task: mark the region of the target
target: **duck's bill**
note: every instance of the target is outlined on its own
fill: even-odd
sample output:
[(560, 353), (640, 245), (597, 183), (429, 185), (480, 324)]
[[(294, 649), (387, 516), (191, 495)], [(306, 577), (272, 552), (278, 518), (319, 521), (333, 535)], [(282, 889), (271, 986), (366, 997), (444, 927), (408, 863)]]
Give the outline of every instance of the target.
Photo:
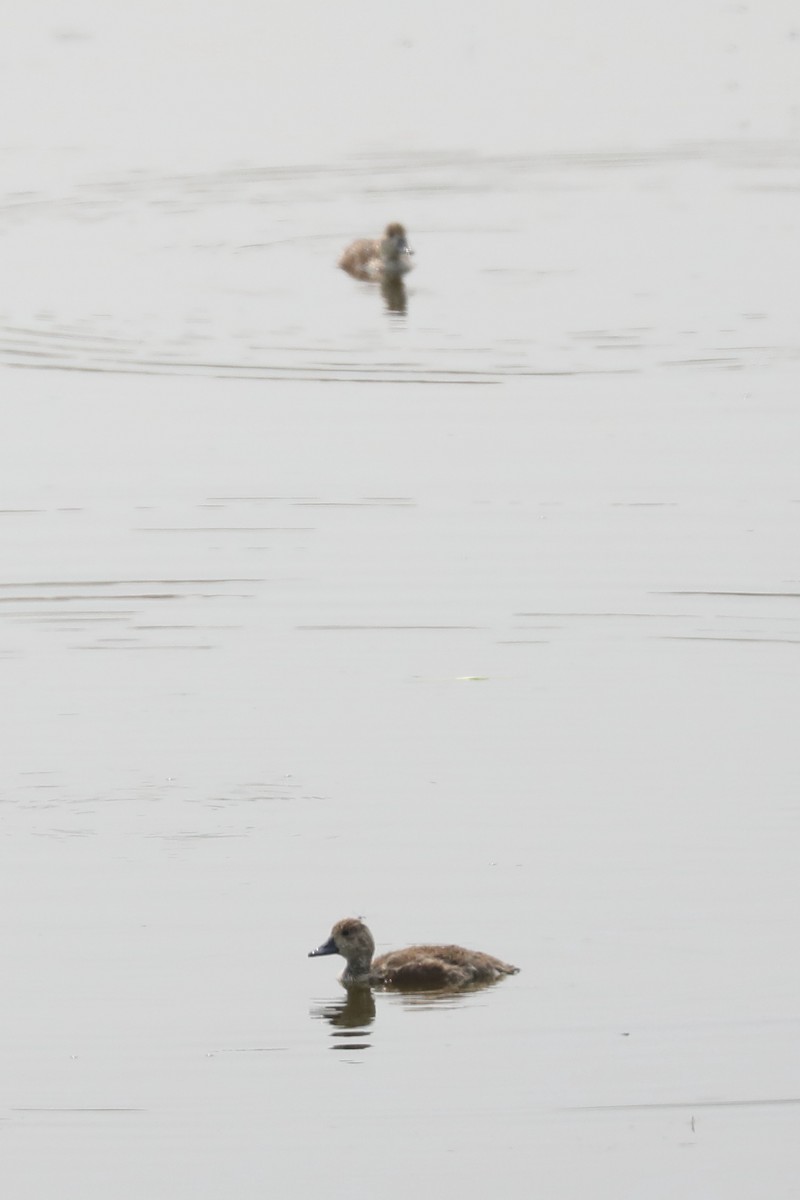
[(324, 956), (339, 953), (333, 937), (330, 937), (327, 942), (321, 945), (317, 948), (309, 952), (309, 957)]

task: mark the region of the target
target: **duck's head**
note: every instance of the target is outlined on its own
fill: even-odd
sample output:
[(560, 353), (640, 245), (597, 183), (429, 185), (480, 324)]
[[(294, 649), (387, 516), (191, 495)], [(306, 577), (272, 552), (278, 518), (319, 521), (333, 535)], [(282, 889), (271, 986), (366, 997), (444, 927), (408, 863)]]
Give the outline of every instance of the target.
[(317, 948), (309, 953), (309, 957), (339, 954), (345, 958), (348, 964), (347, 973), (354, 976), (368, 973), (375, 946), (371, 932), (361, 920), (356, 918), (345, 918), (334, 925), (328, 940)]
[(381, 248), (381, 253), (384, 259), (398, 259), (401, 255), (412, 256), (413, 252), (408, 243), (406, 231), (403, 225), (399, 223), (391, 223), (386, 228)]

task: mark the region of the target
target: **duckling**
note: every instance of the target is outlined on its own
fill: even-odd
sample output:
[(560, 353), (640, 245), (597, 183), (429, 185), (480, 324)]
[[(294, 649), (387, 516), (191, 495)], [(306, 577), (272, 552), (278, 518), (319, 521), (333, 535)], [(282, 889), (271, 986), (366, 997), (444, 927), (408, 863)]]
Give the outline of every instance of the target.
[(373, 960), (375, 945), (371, 932), (359, 918), (345, 918), (334, 925), (329, 940), (309, 953), (309, 957), (341, 954), (347, 963), (339, 979), (344, 986), (383, 986), (406, 990), (432, 990), (464, 988), (470, 985), (493, 982), (505, 975), (516, 974), (520, 969), (488, 954), (453, 945), (419, 945), (381, 955)]
[(343, 253), (338, 265), (354, 277), (361, 280), (372, 281), (391, 279), (399, 279), (412, 268), (411, 257), (413, 253), (408, 243), (405, 228), (400, 223), (392, 223), (387, 226), (382, 238), (368, 239), (360, 239), (350, 244)]

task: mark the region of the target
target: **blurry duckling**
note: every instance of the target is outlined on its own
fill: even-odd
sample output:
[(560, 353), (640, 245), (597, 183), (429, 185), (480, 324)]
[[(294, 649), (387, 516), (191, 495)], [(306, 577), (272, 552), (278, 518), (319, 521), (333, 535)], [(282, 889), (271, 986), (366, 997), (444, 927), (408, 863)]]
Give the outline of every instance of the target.
[(412, 268), (411, 258), (414, 254), (408, 243), (405, 227), (398, 223), (390, 223), (381, 238), (356, 240), (345, 249), (339, 261), (339, 266), (357, 279), (367, 281), (398, 280)]

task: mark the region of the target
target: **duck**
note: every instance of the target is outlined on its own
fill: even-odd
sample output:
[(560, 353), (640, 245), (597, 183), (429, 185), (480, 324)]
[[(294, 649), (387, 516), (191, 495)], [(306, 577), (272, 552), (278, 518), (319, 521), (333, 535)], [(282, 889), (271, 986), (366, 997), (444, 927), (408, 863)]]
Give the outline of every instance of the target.
[(457, 945), (416, 945), (374, 957), (375, 942), (369, 929), (360, 918), (345, 918), (335, 924), (327, 941), (309, 953), (309, 958), (337, 954), (345, 957), (346, 965), (339, 978), (344, 987), (375, 986), (406, 990), (452, 990), (494, 982), (505, 976), (518, 973), (519, 968), (481, 951), (472, 951)]
[(398, 223), (390, 223), (386, 228), (381, 238), (365, 238), (354, 241), (345, 249), (339, 261), (338, 266), (357, 279), (366, 281), (399, 280), (413, 267), (411, 260), (413, 252), (408, 243), (406, 231), (403, 225)]

